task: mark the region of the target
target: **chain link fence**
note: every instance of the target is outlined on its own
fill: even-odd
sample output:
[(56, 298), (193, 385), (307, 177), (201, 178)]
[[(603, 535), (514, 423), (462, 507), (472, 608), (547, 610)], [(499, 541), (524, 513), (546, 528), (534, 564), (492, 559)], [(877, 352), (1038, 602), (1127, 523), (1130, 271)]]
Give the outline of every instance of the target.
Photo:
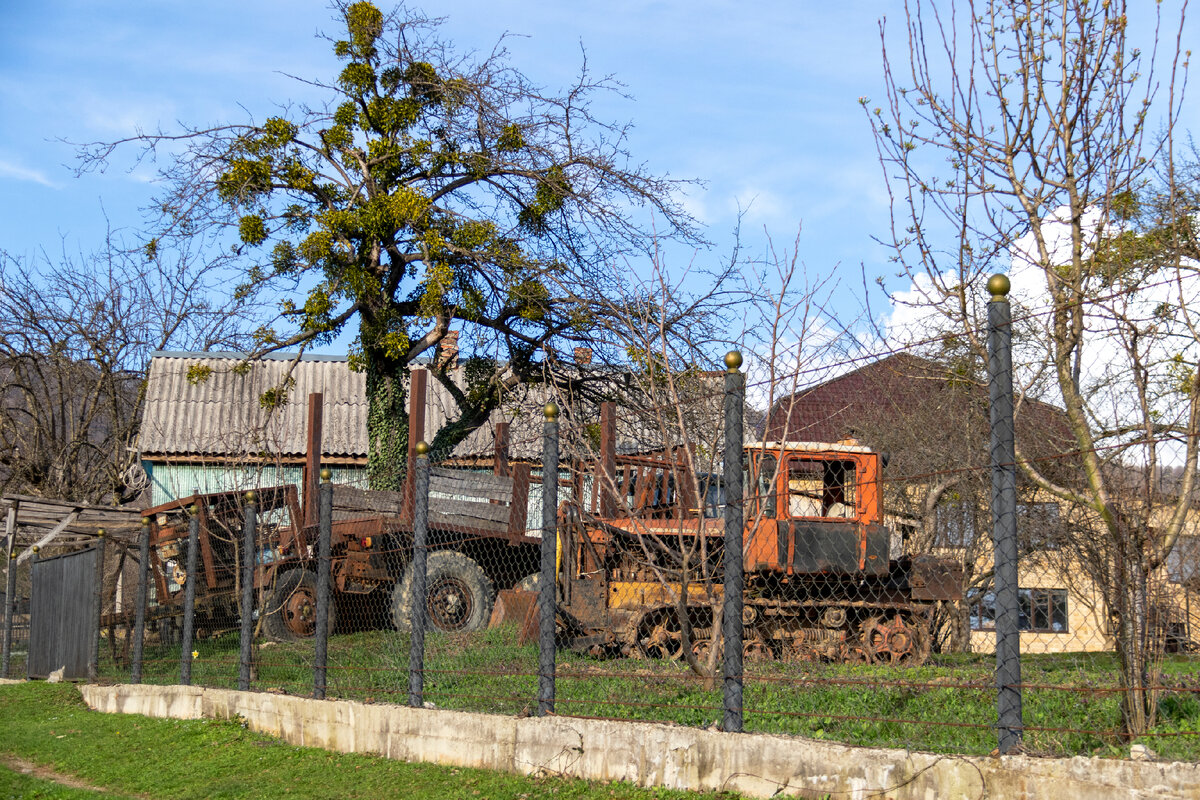
[[(192, 684), (521, 715), (547, 714), (656, 721), (954, 753), (988, 753), (998, 748), (1048, 755), (1128, 753), (1130, 715), (1150, 715), (1137, 741), (1164, 758), (1196, 760), (1200, 753), (1196, 537), (1185, 533), (1160, 565), (1137, 557), (1135, 530), (1127, 541), (1098, 535), (1096, 514), (1015, 479), (1011, 488), (1014, 547), (997, 563), (991, 479), (1017, 456), (988, 457), (989, 403), (977, 391), (931, 380), (930, 365), (902, 354), (778, 403), (766, 418), (744, 426), (744, 380), (735, 363), (667, 392), (648, 389), (622, 402), (534, 409), (493, 435), (490, 451), (416, 447), (395, 491), (372, 490), (361, 472), (326, 470), (307, 512), (303, 486), (288, 484), (189, 496), (148, 510), (141, 535), (107, 548), (96, 661), (99, 680)], [(29, 575), (11, 558), (5, 629), (6, 675), (22, 675)], [(1040, 459), (1065, 480), (1078, 471), (1078, 454), (1061, 444), (1049, 415), (1038, 430), (1014, 429), (1023, 457)], [(913, 414), (932, 405), (939, 416), (918, 427)], [(854, 441), (833, 433), (849, 418), (858, 430)], [(880, 412), (880, 396), (908, 405)]]

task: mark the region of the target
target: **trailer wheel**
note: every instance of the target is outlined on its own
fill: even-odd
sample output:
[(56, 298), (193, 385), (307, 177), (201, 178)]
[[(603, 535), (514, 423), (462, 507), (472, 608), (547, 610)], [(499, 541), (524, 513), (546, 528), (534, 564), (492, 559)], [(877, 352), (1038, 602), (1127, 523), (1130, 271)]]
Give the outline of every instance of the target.
[[(494, 601), (494, 590), (492, 582), (476, 562), (464, 554), (454, 551), (438, 551), (429, 554), (426, 567), (426, 608), (428, 629), (444, 632), (467, 632), (481, 629), (486, 626), (490, 618)], [(392, 593), (391, 614), (394, 626), (399, 630), (409, 630), (411, 626), (410, 612), (412, 600), (412, 567), (410, 563), (401, 582), (397, 584)]]
[[(264, 629), (267, 636), (277, 641), (294, 641), (315, 636), (316, 608), (316, 577), (311, 571), (303, 569), (292, 569), (279, 576), (275, 588), (271, 593), (265, 611)], [(331, 591), (329, 605), (328, 630), (331, 634), (336, 624), (336, 605)]]

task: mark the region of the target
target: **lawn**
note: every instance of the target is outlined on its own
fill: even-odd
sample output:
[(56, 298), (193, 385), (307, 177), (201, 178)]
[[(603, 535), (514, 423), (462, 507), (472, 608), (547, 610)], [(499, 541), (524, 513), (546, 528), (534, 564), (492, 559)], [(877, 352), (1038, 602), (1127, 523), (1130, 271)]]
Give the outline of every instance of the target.
[[(488, 798), (492, 800), (541, 800), (545, 798), (605, 798), (609, 800), (638, 800), (711, 797), (736, 798), (733, 794), (707, 795), (559, 778), (534, 779), (481, 770), (399, 762), (380, 758), (297, 747), (250, 731), (237, 722), (210, 720), (164, 720), (89, 711), (72, 684), (31, 683), (0, 686), (0, 798), (142, 798), (182, 800), (193, 798), (341, 798), (352, 799), (391, 798), (402, 792), (408, 800), (445, 800), (449, 798)], [(41, 766), (49, 775), (24, 775), (12, 767), (18, 761)]]
[[(987, 754), (996, 746), (992, 656), (975, 654), (936, 655), (920, 668), (809, 663), (747, 662), (745, 695), (747, 731), (794, 734), (860, 745), (898, 747), (945, 753)], [(1120, 721), (1115, 658), (1106, 652), (1023, 656), (1025, 748), (1038, 755), (1127, 755), (1129, 743), (1116, 736)], [(600, 659), (569, 652), (558, 653), (557, 713), (712, 727), (722, 717), (720, 688), (710, 689), (679, 663), (630, 659)], [(503, 627), (477, 633), (427, 636), (425, 699), (438, 707), (523, 715), (536, 707), (536, 645), (518, 645), (515, 629)], [(403, 634), (380, 630), (332, 636), (329, 646), (328, 696), (377, 702), (407, 703), (408, 638)], [(1151, 735), (1140, 740), (1164, 758), (1200, 761), (1200, 661), (1194, 656), (1167, 656), (1163, 663), (1160, 718)], [(312, 647), (306, 644), (261, 644), (257, 650), (254, 689), (305, 695), (312, 693)], [(198, 642), (192, 680), (196, 685), (236, 688), (238, 652), (236, 632)], [(170, 684), (178, 680), (178, 648), (148, 648), (144, 681)], [(110, 681), (126, 680), (127, 670), (108, 662), (102, 673)]]

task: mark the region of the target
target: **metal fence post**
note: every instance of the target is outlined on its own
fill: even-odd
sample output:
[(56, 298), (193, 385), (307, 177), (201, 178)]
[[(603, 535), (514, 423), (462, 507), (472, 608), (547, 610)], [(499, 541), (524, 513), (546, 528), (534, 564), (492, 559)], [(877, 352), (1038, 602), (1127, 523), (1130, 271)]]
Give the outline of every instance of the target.
[(5, 607), (3, 621), (2, 650), (0, 654), (0, 678), (8, 678), (11, 656), (12, 632), (16, 610), (15, 587), (15, 571), (17, 566), (15, 549), (16, 523), (18, 504), (15, 500), (7, 509), (5, 530), (6, 576)]
[(98, 679), (98, 665), (100, 649), (101, 623), (103, 608), (103, 587), (106, 534), (104, 529), (100, 527), (97, 531), (97, 538), (95, 548), (95, 586), (93, 600), (95, 607), (93, 616), (87, 667), (87, 679), (89, 683), (96, 683)]
[(131, 660), (131, 671), (130, 682), (136, 684), (141, 682), (143, 667), (145, 620), (148, 596), (150, 519), (144, 516), (141, 521), (142, 526), (139, 538), (139, 563), (137, 593)]
[(34, 618), (33, 613), (35, 609), (34, 606), (32, 592), (32, 587), (35, 582), (35, 574), (39, 563), (41, 559), (40, 554), (41, 548), (37, 545), (32, 545), (30, 549), (31, 554), (30, 563), (30, 574), (31, 590), (28, 626), (27, 653), (25, 669), (25, 676), (27, 680), (31, 677), (29, 673), (30, 663), (30, 655), (33, 650), (33, 646)]
[(320, 470), (321, 482), (318, 489), (318, 551), (314, 645), (313, 695), (315, 699), (325, 699), (326, 695), (330, 596), (332, 515), (332, 470), (325, 468)]
[(183, 628), (181, 638), (180, 685), (191, 685), (192, 659), (192, 648), (194, 621), (194, 612), (197, 572), (200, 504), (192, 505), (189, 527), (183, 614)]
[(739, 370), (743, 358), (738, 351), (731, 351), (724, 356), (727, 369), (725, 377), (723, 485), (725, 493), (723, 558), (724, 564), (724, 592), (722, 622), (724, 641), (723, 674), (723, 731), (742, 732), (744, 724), (743, 701), (743, 640), (744, 634), (742, 614), (743, 586), (743, 413), (745, 381)]
[(2, 663), (0, 663), (0, 677), (8, 678), (11, 660), (12, 631), (16, 606), (16, 553), (13, 547), (13, 542), (11, 538), (8, 544), (8, 550), (5, 603), (3, 629)]
[(542, 524), (541, 533), (539, 593), (539, 649), (538, 716), (554, 713), (556, 665), (555, 641), (557, 588), (556, 584), (557, 526), (557, 503), (559, 476), (559, 408), (554, 402), (545, 404), (544, 411)]
[(1018, 582), (1018, 556), (1016, 522), (1015, 467), (1011, 338), (1011, 308), (1007, 297), (1010, 287), (1010, 280), (1004, 275), (994, 275), (987, 281), (991, 299), (988, 305), (989, 337), (989, 373), (991, 436), (992, 514), (995, 565), (996, 672), (999, 751), (1006, 754), (1021, 743), (1023, 725), (1022, 715)]
[(410, 615), (409, 703), (413, 707), (423, 707), (424, 639), (427, 622), (427, 551), (429, 488), (430, 478), (429, 445), (422, 440), (417, 442), (414, 449), (415, 473), (413, 479), (413, 521), (414, 543), (412, 568), (412, 589)]
[(244, 496), (245, 500), (242, 549), (243, 553), (241, 581), (241, 612), (239, 674), (238, 688), (242, 691), (249, 691), (252, 679), (252, 653), (254, 622), (254, 579), (257, 544), (256, 540), (257, 524), (257, 497), (255, 492), (247, 491)]
[(17, 551), (13, 547), (13, 536), (8, 541), (8, 570), (5, 576), (4, 607), (4, 654), (0, 663), (0, 678), (8, 678), (8, 668), (12, 662), (12, 628), (13, 616), (17, 614)]

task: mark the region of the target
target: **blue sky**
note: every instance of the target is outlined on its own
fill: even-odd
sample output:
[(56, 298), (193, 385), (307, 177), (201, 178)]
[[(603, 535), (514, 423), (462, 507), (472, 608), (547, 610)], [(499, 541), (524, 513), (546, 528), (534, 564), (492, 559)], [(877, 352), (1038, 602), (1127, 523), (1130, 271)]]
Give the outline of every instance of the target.
[[(634, 122), (631, 152), (655, 170), (708, 182), (686, 200), (716, 246), (694, 256), (699, 263), (728, 256), (738, 207), (747, 208), (742, 237), (752, 253), (763, 251), (766, 230), (779, 246), (791, 246), (801, 225), (800, 255), (810, 274), (825, 275), (840, 267), (847, 293), (861, 291), (859, 267), (892, 280), (885, 249), (871, 239), (887, 235), (887, 199), (869, 128), (857, 98), (883, 96), (878, 19), (901, 10), (900, 2), (725, 2), (721, 0), (518, 2), (511, 0), (443, 0), (425, 11), (447, 16), (444, 33), (462, 49), (488, 50), (507, 31), (512, 63), (544, 87), (564, 87), (576, 73), (584, 46), (593, 72), (615, 74), (634, 98), (607, 103), (607, 117)], [(17, 256), (87, 251), (100, 247), (106, 223), (117, 229), (134, 229), (153, 190), (153, 165), (117, 164), (103, 175), (72, 176), (73, 148), (59, 141), (112, 140), (142, 129), (246, 120), (248, 109), (262, 120), (278, 102), (306, 99), (308, 89), (287, 76), (329, 79), (337, 68), (328, 44), (315, 35), (338, 30), (325, 3), (296, 0), (210, 0), (206, 2), (55, 0), (28, 3), (5, 0), (0, 25), (0, 247)], [(671, 258), (684, 262), (693, 254), (673, 252)]]
[[(880, 77), (877, 18), (884, 5), (869, 3), (823, 4), (788, 2), (473, 2), (442, 0), (435, 11), (448, 17), (444, 30), (460, 47), (485, 50), (507, 31), (513, 64), (547, 87), (566, 86), (579, 66), (583, 44), (593, 72), (616, 74), (634, 98), (606, 103), (609, 117), (635, 123), (631, 152), (656, 170), (708, 182), (688, 198), (688, 206), (707, 226), (716, 259), (728, 251), (738, 203), (747, 208), (746, 239), (761, 249), (764, 225), (779, 242), (790, 244), (803, 221), (805, 260), (812, 269), (827, 271), (837, 263), (878, 265), (883, 255), (868, 236), (882, 231), (884, 208), (870, 134), (856, 98), (878, 92)], [(152, 194), (152, 168), (111, 169), (103, 176), (72, 177), (73, 148), (56, 140), (107, 140), (180, 121), (198, 124), (246, 119), (241, 104), (262, 118), (276, 101), (303, 98), (306, 88), (280, 73), (328, 79), (337, 65), (316, 32), (336, 29), (324, 4), (276, 0), (106, 3), (48, 0), (37, 3), (6, 3), (0, 35), (0, 246), (16, 255), (92, 249), (100, 244), (106, 219), (117, 229), (137, 226), (137, 210)]]

